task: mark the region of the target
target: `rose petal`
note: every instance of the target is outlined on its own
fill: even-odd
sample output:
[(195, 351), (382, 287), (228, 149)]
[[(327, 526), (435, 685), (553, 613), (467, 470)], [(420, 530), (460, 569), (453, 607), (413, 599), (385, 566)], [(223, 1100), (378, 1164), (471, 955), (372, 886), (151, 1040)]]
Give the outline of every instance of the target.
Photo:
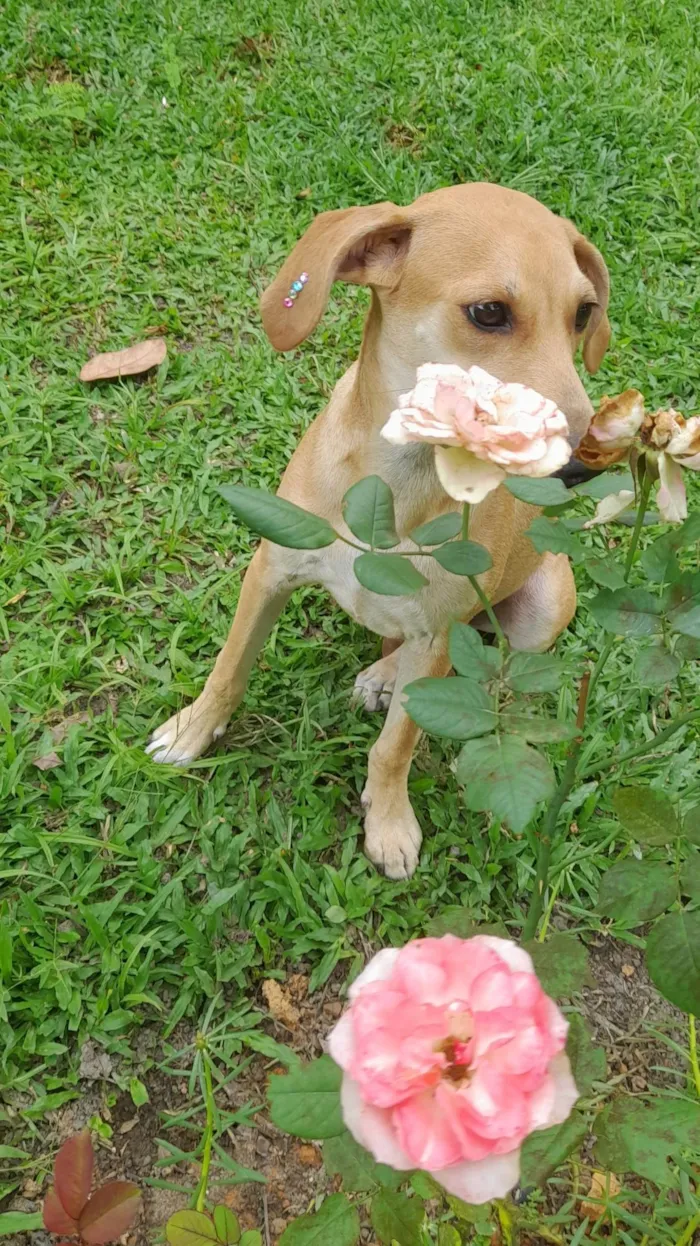
[(445, 1190), (470, 1204), (480, 1205), (497, 1198), (505, 1198), (518, 1182), (520, 1171), (520, 1148), (503, 1154), (490, 1156), (480, 1161), (460, 1163), (440, 1170), (432, 1170), (431, 1175)]
[(408, 1171), (415, 1167), (398, 1143), (396, 1132), (392, 1122), (391, 1111), (374, 1107), (365, 1103), (362, 1098), (358, 1084), (351, 1077), (344, 1075), (341, 1087), (341, 1106), (344, 1123), (357, 1142), (372, 1154), (377, 1162), (384, 1163), (400, 1171)]
[(502, 468), (489, 462), (485, 462), (466, 450), (459, 448), (448, 448), (438, 445), (435, 450), (435, 463), (440, 482), (447, 493), (456, 500), (463, 502), (478, 503), (501, 484), (506, 475)]
[(567, 1119), (579, 1097), (579, 1093), (574, 1081), (568, 1056), (562, 1051), (553, 1058), (549, 1066), (549, 1077), (553, 1085), (554, 1094), (546, 1117), (541, 1124), (533, 1125), (534, 1129), (545, 1129), (557, 1124), (563, 1123)]
[(622, 490), (604, 498), (599, 502), (593, 517), (583, 525), (585, 529), (589, 529), (599, 524), (603, 524), (611, 521), (631, 507), (635, 497), (634, 491)]
[(370, 983), (386, 980), (391, 977), (396, 961), (400, 953), (400, 949), (394, 948), (383, 948), (373, 957), (354, 981), (348, 991), (348, 996), (351, 1001), (355, 999), (358, 993), (362, 988)]
[(530, 955), (521, 947), (509, 940), (494, 936), (478, 935), (473, 939), (496, 953), (514, 972), (521, 973), (534, 974), (534, 967)]
[(686, 493), (682, 470), (678, 463), (666, 453), (660, 453), (658, 460), (660, 485), (657, 496), (657, 503), (662, 517), (668, 522), (681, 522), (687, 518), (687, 510)]
[(349, 1068), (355, 1056), (355, 1048), (354, 1029), (350, 1013), (344, 1013), (330, 1033), (328, 1039), (329, 1052), (333, 1060), (344, 1070)]

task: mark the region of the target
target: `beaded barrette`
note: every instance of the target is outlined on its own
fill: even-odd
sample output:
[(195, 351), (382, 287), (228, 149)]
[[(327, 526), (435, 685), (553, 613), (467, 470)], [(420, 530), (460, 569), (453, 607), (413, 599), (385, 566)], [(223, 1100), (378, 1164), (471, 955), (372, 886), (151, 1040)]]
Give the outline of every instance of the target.
[(298, 278), (291, 285), (288, 294), (283, 300), (283, 304), (285, 308), (290, 309), (294, 306), (294, 303), (308, 281), (309, 277), (308, 272), (302, 272)]

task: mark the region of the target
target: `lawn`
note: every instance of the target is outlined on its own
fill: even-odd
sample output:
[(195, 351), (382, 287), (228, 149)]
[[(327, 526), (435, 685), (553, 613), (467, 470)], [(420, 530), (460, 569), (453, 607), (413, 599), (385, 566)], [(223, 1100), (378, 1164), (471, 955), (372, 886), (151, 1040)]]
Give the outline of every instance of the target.
[[(169, 1035), (213, 1003), (213, 1023), (254, 1028), (260, 980), (303, 969), (312, 991), (359, 968), (369, 946), (406, 941), (449, 906), (466, 906), (474, 920), (520, 922), (534, 867), (533, 844), (463, 809), (446, 747), (423, 742), (411, 775), (412, 798), (426, 833), (419, 870), (409, 884), (384, 881), (361, 855), (359, 794), (378, 721), (349, 704), (354, 675), (377, 656), (378, 644), (315, 590), (297, 593), (265, 648), (242, 709), (216, 750), (184, 774), (152, 764), (142, 750), (152, 728), (199, 691), (229, 625), (252, 542), (216, 491), (226, 481), (274, 487), (294, 446), (359, 347), (366, 293), (338, 285), (319, 330), (290, 356), (276, 356), (260, 328), (258, 296), (316, 211), (388, 198), (402, 204), (437, 185), (489, 179), (531, 193), (574, 221), (605, 254), (612, 278), (613, 347), (589, 390), (593, 398), (636, 385), (650, 400), (693, 412), (699, 408), (698, 311), (700, 18), (679, 0), (491, 2), (396, 0), (173, 1), (160, 7), (140, 0), (11, 3), (0, 13), (0, 212), (0, 412), (2, 535), (0, 574), (0, 1081), (29, 1131), (78, 1094), (79, 1045), (86, 1035), (115, 1059), (122, 1085), (141, 1069), (135, 1040), (145, 1025)], [(570, 810), (579, 832), (554, 862), (559, 914), (590, 932), (600, 866), (620, 850), (609, 798), (620, 773), (576, 790)], [(671, 712), (687, 707), (700, 689), (697, 663), (661, 697), (635, 688), (622, 640), (598, 689), (603, 736), (591, 746), (594, 758), (649, 737)], [(120, 349), (154, 331), (167, 335), (168, 361), (146, 381), (81, 385), (79, 367), (94, 351)], [(663, 755), (632, 772), (687, 797), (698, 792), (698, 735), (689, 727)], [(592, 585), (582, 575), (580, 611), (562, 647), (577, 656), (598, 651), (601, 636), (585, 607)]]

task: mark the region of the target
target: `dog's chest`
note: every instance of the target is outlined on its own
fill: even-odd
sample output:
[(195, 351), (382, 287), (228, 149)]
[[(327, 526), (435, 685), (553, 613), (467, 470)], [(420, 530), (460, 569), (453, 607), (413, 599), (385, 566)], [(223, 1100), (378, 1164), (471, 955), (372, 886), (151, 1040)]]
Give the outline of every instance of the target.
[[(412, 595), (396, 596), (376, 593), (364, 588), (354, 575), (353, 564), (358, 555), (357, 551), (339, 542), (334, 545), (304, 555), (304, 577), (322, 585), (348, 614), (364, 627), (386, 637), (405, 638), (435, 634), (451, 618), (463, 616), (473, 604), (473, 595), (468, 583), (446, 573), (431, 558), (415, 558), (411, 560), (429, 582), (427, 587)], [(406, 551), (416, 547), (406, 542)], [(397, 553), (405, 547), (401, 545), (393, 553)]]

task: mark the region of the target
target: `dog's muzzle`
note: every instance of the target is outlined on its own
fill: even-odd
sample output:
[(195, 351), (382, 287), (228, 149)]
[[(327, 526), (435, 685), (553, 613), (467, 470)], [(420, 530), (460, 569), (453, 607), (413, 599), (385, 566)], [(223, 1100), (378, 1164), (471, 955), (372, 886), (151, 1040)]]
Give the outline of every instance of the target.
[(562, 480), (566, 488), (572, 488), (596, 477), (602, 473), (599, 471), (591, 469), (574, 457), (572, 457), (566, 465), (561, 469), (553, 474), (554, 478)]

